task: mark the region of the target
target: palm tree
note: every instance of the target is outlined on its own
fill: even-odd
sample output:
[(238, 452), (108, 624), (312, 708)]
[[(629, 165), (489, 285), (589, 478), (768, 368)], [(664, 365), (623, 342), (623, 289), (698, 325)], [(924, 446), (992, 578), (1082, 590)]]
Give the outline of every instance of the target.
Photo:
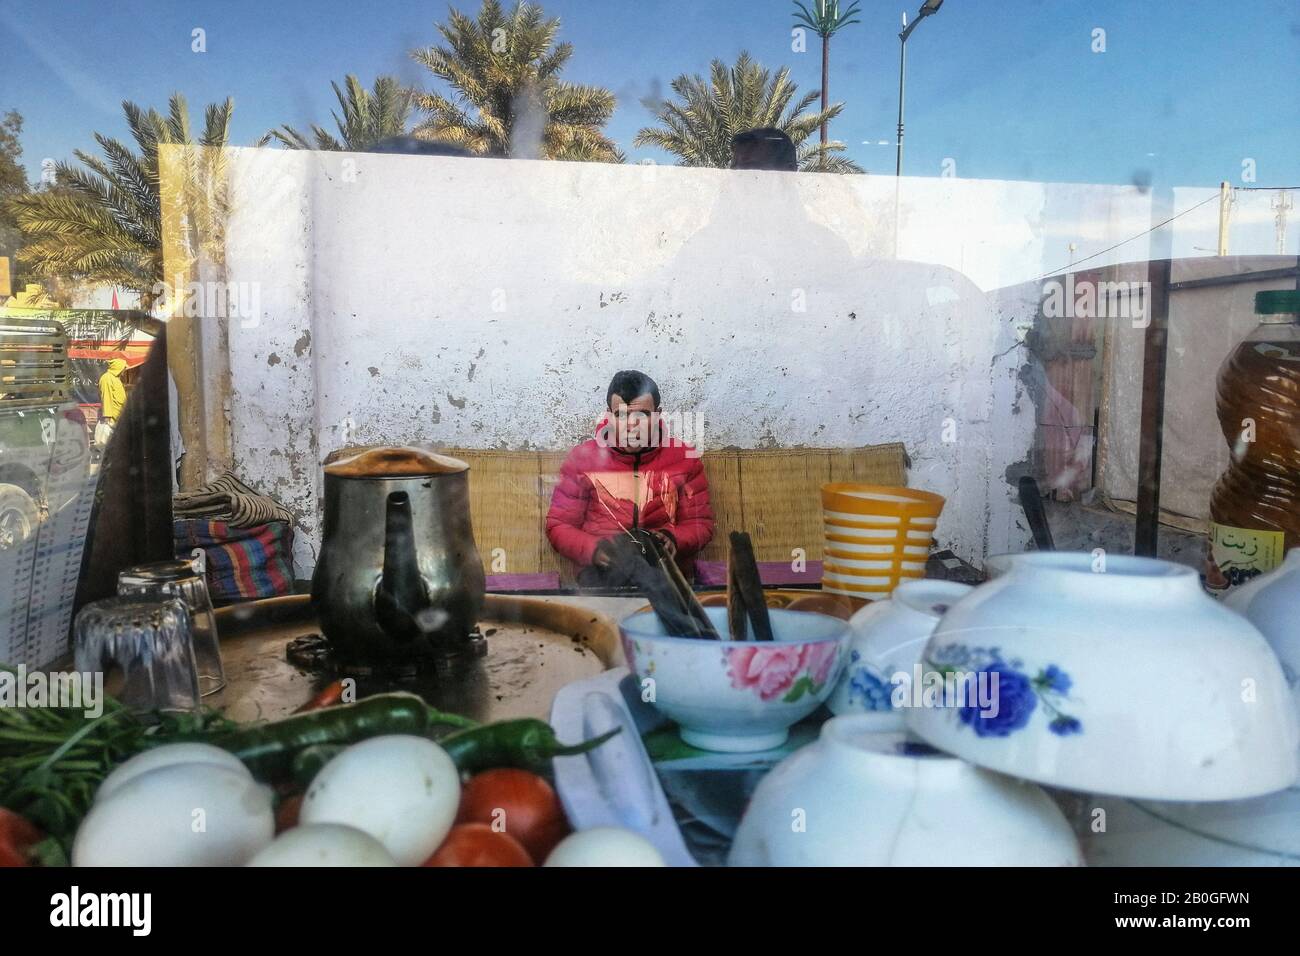
[[(813, 0), (813, 12), (809, 11), (802, 2), (794, 1), (800, 12), (795, 15), (795, 26), (806, 26), (822, 38), (821, 88), (821, 106), (824, 113), (828, 107), (829, 63), (830, 38), (843, 27), (860, 21), (852, 18), (858, 13), (858, 1), (854, 0), (845, 11), (840, 12), (838, 0)], [(822, 122), (820, 129), (820, 143), (827, 144), (827, 122)]]
[[(21, 243), (21, 234), (15, 221), (9, 200), (27, 193), (30, 189), (21, 159), (22, 155), (21, 136), (24, 120), (18, 110), (9, 110), (0, 116), (0, 256), (14, 257)], [(12, 289), (24, 290), (26, 277), (20, 273), (13, 276)]]
[[(76, 150), (75, 155), (85, 169), (63, 162), (57, 163), (55, 186), (12, 199), (10, 204), (26, 242), (17, 256), (38, 275), (76, 279), (112, 285), (139, 293), (144, 310), (153, 306), (163, 274), (159, 152), (160, 145), (175, 144), (218, 148), (226, 145), (234, 101), (207, 105), (203, 133), (194, 141), (186, 101), (180, 93), (171, 95), (167, 116), (124, 100), (122, 105), (138, 154), (118, 140), (94, 133), (104, 159)], [(186, 151), (186, 198), (190, 230), (201, 236), (217, 236), (224, 197), (220, 186), (224, 149)]]
[(415, 103), (428, 117), (414, 130), (416, 135), (465, 147), (477, 155), (567, 160), (621, 162), (623, 157), (602, 130), (615, 108), (615, 96), (605, 88), (562, 82), (558, 76), (573, 53), (571, 43), (554, 43), (560, 24), (559, 18), (545, 20), (541, 7), (519, 0), (507, 14), (498, 0), (484, 0), (476, 20), (450, 8), (447, 24), (436, 27), (447, 44), (414, 51), (411, 56), (454, 90), (452, 99), (435, 92), (416, 92)]
[(331, 82), (343, 116), (332, 111), (338, 136), (315, 124), (311, 126), (310, 137), (289, 125), (270, 131), (255, 144), (262, 147), (273, 140), (291, 149), (301, 149), (362, 151), (387, 138), (404, 134), (413, 108), (412, 93), (391, 76), (381, 76), (376, 79), (372, 91), (366, 89), (355, 75), (349, 74), (345, 79), (346, 93), (337, 83)]
[(860, 167), (842, 155), (844, 143), (806, 144), (811, 133), (842, 110), (843, 104), (833, 104), (816, 113), (803, 112), (819, 97), (815, 90), (793, 102), (798, 87), (789, 79), (789, 68), (782, 67), (774, 76), (743, 51), (732, 68), (717, 59), (712, 62), (709, 81), (697, 75), (679, 75), (671, 85), (680, 102), (664, 101), (655, 115), (660, 125), (639, 130), (634, 141), (636, 146), (655, 146), (679, 157), (679, 165), (727, 168), (731, 164), (731, 138), (742, 131), (773, 126), (785, 132), (796, 146), (800, 170), (851, 173), (863, 172)]

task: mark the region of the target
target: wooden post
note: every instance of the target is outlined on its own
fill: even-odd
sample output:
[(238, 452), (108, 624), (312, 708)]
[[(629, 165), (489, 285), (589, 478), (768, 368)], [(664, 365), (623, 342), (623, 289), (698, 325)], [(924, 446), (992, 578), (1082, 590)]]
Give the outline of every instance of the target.
[(1149, 322), (1144, 332), (1143, 371), (1141, 399), (1139, 461), (1136, 509), (1135, 555), (1156, 557), (1158, 548), (1159, 512), (1168, 328), (1170, 259), (1151, 260), (1148, 265), (1149, 299)]

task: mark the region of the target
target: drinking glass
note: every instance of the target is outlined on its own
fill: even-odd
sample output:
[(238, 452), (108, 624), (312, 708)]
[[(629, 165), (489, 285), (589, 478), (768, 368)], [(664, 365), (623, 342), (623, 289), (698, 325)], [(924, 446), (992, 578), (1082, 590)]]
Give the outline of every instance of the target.
[(193, 650), (201, 696), (207, 696), (222, 689), (226, 682), (219, 646), (215, 615), (203, 573), (198, 572), (190, 561), (180, 559), (138, 565), (126, 569), (118, 574), (118, 596), (161, 596), (178, 598), (186, 604), (191, 618)]
[(101, 672), (115, 664), (122, 670), (124, 682), (119, 698), (126, 708), (137, 713), (156, 711), (195, 711), (200, 703), (199, 685), (193, 650), (190, 613), (185, 603), (178, 598), (158, 595), (108, 598), (88, 604), (78, 613), (74, 625), (74, 658), (78, 672)]

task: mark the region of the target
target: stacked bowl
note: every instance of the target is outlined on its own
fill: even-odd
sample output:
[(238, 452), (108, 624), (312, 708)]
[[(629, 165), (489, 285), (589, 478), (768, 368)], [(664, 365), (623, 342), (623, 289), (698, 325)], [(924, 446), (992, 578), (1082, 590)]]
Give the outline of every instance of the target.
[(886, 597), (903, 580), (923, 577), (936, 524), (945, 501), (942, 496), (910, 488), (845, 482), (823, 484), (821, 492), (825, 535), (823, 558), (823, 591), (871, 600)]
[[(1285, 660), (1287, 629), (1275, 646), (1250, 620), (1203, 593), (1196, 569), (1151, 558), (1107, 554), (1099, 548), (1091, 553), (1036, 552), (988, 560), (996, 576), (976, 588), (928, 593), (945, 582), (906, 583), (892, 598), (858, 612), (847, 661), (847, 694), (828, 698), (839, 715), (823, 724), (819, 740), (787, 757), (758, 784), (732, 844), (730, 863), (742, 865), (1078, 865), (1298, 865), (1300, 860), (1300, 727)], [(1300, 610), (1282, 572), (1257, 591), (1281, 589), (1275, 605), (1249, 593), (1250, 607), (1271, 630), (1278, 609), (1289, 623)], [(829, 494), (827, 511), (854, 515)]]

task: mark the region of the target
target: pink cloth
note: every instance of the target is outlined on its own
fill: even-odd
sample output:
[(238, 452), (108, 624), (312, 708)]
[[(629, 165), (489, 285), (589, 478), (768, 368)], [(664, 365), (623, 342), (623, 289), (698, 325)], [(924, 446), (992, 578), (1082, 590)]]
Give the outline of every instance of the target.
[(490, 592), (503, 592), (529, 590), (557, 590), (560, 586), (560, 575), (556, 572), (542, 572), (540, 573), (491, 574), (486, 576), (486, 589)]
[[(804, 571), (793, 571), (788, 562), (758, 562), (760, 578), (763, 584), (768, 586), (813, 585), (820, 584), (822, 577), (822, 561), (808, 561)], [(727, 582), (727, 571), (726, 562), (700, 560), (696, 562), (696, 584), (700, 586), (725, 586)]]

